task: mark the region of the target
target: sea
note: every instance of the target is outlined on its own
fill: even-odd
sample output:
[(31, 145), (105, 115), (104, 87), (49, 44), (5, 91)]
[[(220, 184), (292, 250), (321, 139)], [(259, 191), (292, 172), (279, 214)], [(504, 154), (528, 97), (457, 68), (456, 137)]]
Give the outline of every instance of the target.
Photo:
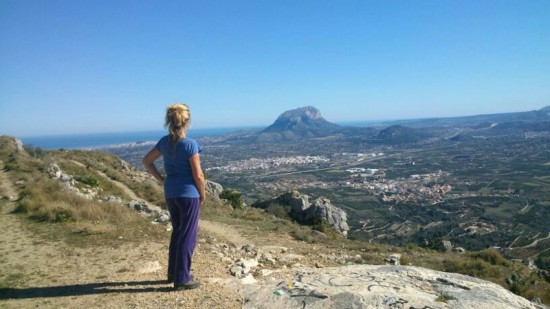
[[(152, 143), (157, 141), (168, 132), (164, 131), (119, 132), (115, 133), (76, 134), (66, 135), (36, 136), (18, 137), (24, 145), (28, 146), (37, 147), (45, 150), (62, 149), (92, 149), (96, 148), (135, 144)], [(196, 139), (203, 137), (218, 136), (250, 128), (239, 128), (213, 128), (195, 129), (191, 128), (187, 133), (188, 137)]]

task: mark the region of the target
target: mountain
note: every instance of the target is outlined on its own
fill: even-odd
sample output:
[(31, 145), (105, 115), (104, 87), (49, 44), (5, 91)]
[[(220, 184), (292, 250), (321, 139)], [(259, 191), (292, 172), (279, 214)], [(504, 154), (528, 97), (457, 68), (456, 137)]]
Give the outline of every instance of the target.
[[(410, 307), (451, 308), (544, 308), (538, 301), (550, 303), (548, 275), (536, 269), (505, 260), (494, 250), (475, 251), (438, 252), (410, 245), (403, 247), (365, 242), (343, 237), (313, 220), (314, 226), (298, 226), (288, 215), (289, 207), (276, 201), (261, 211), (253, 208), (235, 210), (211, 191), (201, 212), (201, 226), (197, 249), (198, 258), (194, 264), (194, 274), (199, 278), (227, 278), (232, 274), (231, 284), (218, 285), (214, 282), (191, 296), (190, 307), (218, 307), (221, 302), (227, 308), (241, 308), (244, 302), (251, 308), (280, 308), (297, 307), (296, 302), (327, 307), (378, 307), (381, 302), (396, 309), (406, 302)], [(0, 253), (7, 262), (0, 264), (0, 272), (18, 280), (0, 280), (0, 299), (11, 307), (36, 307), (37, 302), (46, 298), (53, 307), (63, 307), (67, 297), (60, 297), (59, 291), (69, 291), (65, 295), (83, 306), (89, 307), (106, 294), (83, 295), (75, 283), (81, 277), (93, 278), (98, 274), (85, 265), (105, 265), (104, 275), (99, 282), (89, 284), (91, 288), (108, 286), (109, 302), (117, 308), (127, 303), (127, 294), (117, 287), (129, 284), (137, 286), (131, 291), (144, 306), (174, 306), (169, 287), (160, 286), (166, 259), (161, 253), (167, 245), (169, 223), (154, 218), (157, 207), (145, 207), (149, 204), (163, 206), (162, 189), (149, 175), (135, 170), (119, 158), (105, 153), (78, 150), (36, 151), (12, 138), (0, 137), (0, 226), (7, 227), (1, 237), (0, 244), (16, 239), (16, 251), (0, 247)], [(411, 211), (402, 216), (417, 226), (420, 211), (429, 212), (442, 221), (442, 213), (456, 207), (443, 204), (421, 207), (400, 202), (398, 207)], [(532, 201), (528, 208), (522, 205), (523, 212), (538, 211), (533, 224), (547, 225), (545, 204)], [(455, 274), (436, 272), (420, 267), (426, 267), (460, 273), (496, 282), (513, 291), (537, 302), (530, 303), (488, 282)], [(67, 245), (57, 239), (50, 243), (51, 236), (24, 233), (26, 220), (33, 220), (32, 227), (40, 233), (51, 230), (52, 235), (66, 235)], [(408, 229), (391, 224), (388, 228), (388, 236), (406, 233)], [(58, 273), (68, 256), (77, 266)], [(248, 175), (232, 174), (231, 184), (244, 182)], [(43, 252), (44, 263), (37, 263), (32, 258), (32, 252)], [(224, 149), (225, 155), (234, 154), (237, 147)], [(425, 238), (432, 236), (433, 226), (425, 229)], [(309, 195), (316, 200), (327, 190)], [(271, 192), (277, 183), (267, 180)], [(495, 182), (495, 173), (491, 171), (489, 180)], [(393, 215), (393, 209), (383, 213), (388, 217)], [(376, 206), (370, 202), (361, 209)], [(489, 203), (499, 197), (488, 196)], [(477, 209), (484, 207), (473, 200)], [(426, 157), (428, 164), (432, 164), (432, 157)], [(353, 209), (342, 202), (348, 212)], [(479, 242), (481, 235), (477, 234), (474, 241)], [(540, 180), (546, 175), (542, 169)], [(451, 229), (444, 228), (445, 236)], [(55, 275), (58, 281), (49, 280)], [(33, 237), (46, 240), (38, 242)]]
[(470, 116), (466, 116), (439, 118), (413, 119), (396, 120), (377, 124), (378, 126), (404, 125), (412, 127), (447, 127), (451, 126), (456, 127), (474, 127), (472, 128), (488, 127), (497, 123), (514, 122), (528, 123), (546, 121), (550, 121), (550, 106), (546, 106), (546, 107), (536, 110), (521, 112), (486, 114)]
[(397, 144), (412, 143), (417, 142), (429, 136), (428, 134), (421, 132), (417, 129), (412, 128), (399, 125), (392, 125), (380, 131), (377, 135), (377, 141), (386, 144)]
[(256, 138), (259, 142), (286, 141), (291, 141), (306, 138), (324, 137), (338, 133), (342, 128), (342, 127), (326, 120), (322, 117), (320, 111), (314, 107), (310, 106), (307, 106), (287, 111), (286, 111), (279, 116), (274, 123), (259, 133)]

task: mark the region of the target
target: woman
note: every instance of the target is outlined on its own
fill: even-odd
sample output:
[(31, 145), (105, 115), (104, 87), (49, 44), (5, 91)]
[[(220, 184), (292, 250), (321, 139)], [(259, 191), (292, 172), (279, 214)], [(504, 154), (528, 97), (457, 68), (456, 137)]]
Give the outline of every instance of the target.
[[(173, 283), (176, 290), (192, 289), (200, 287), (200, 283), (192, 277), (191, 272), (192, 257), (197, 239), (198, 220), (201, 207), (205, 200), (205, 181), (200, 162), (199, 154), (202, 149), (195, 140), (186, 137), (186, 132), (190, 123), (190, 116), (189, 107), (185, 104), (174, 104), (167, 107), (165, 122), (165, 126), (168, 130), (169, 134), (161, 138), (151, 151), (144, 157), (143, 164), (149, 173), (164, 185), (164, 191), (167, 207), (170, 213), (173, 229), (170, 242), (168, 266), (168, 281)], [(161, 175), (156, 168), (154, 162), (163, 155), (166, 178)]]

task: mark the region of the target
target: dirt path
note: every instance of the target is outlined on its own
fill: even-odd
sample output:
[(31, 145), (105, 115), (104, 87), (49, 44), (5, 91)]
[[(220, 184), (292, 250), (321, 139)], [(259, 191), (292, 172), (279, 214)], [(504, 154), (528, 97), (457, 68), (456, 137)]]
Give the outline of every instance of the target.
[[(11, 212), (16, 207), (14, 200), (1, 199), (0, 204), (0, 226), (3, 230), (0, 234), (0, 308), (174, 308), (242, 308), (242, 298), (231, 284), (221, 284), (233, 281), (227, 270), (227, 266), (217, 258), (203, 241), (209, 231), (226, 232), (223, 227), (217, 227), (211, 222), (201, 222), (201, 231), (199, 237), (199, 244), (195, 253), (193, 268), (194, 275), (202, 281), (201, 289), (182, 292), (171, 291), (171, 285), (164, 282), (166, 270), (168, 231), (166, 237), (166, 242), (152, 242), (144, 241), (139, 244), (122, 244), (117, 248), (106, 246), (93, 246), (81, 248), (69, 247), (66, 243), (47, 241), (39, 235), (32, 234), (20, 217)], [(9, 195), (15, 197), (16, 191), (6, 172), (0, 167), (0, 196)], [(243, 238), (235, 236), (232, 241), (243, 242)]]

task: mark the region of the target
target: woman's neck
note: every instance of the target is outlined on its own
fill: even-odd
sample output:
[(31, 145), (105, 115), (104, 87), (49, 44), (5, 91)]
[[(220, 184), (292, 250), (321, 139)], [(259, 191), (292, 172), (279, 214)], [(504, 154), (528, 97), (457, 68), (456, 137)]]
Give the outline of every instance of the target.
[(186, 137), (186, 130), (184, 129), (180, 129), (180, 131), (178, 133), (178, 138), (182, 139)]

